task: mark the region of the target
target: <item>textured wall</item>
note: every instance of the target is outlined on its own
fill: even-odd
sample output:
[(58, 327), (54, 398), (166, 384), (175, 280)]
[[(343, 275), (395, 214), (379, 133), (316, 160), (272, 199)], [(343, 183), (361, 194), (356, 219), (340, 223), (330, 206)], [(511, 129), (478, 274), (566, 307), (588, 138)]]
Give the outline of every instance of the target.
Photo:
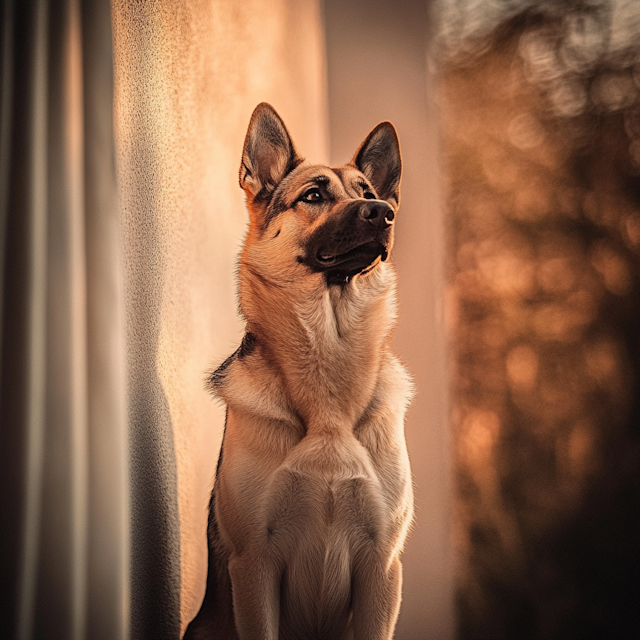
[[(183, 629), (200, 606), (206, 574), (206, 512), (224, 420), (223, 410), (202, 390), (205, 372), (234, 350), (243, 332), (235, 311), (235, 258), (246, 222), (243, 197), (237, 182), (240, 154), (250, 114), (259, 101), (270, 101), (285, 119), (302, 154), (319, 162), (327, 159), (323, 37), (317, 0), (250, 0), (240, 3), (232, 0), (132, 2), (113, 2), (118, 159), (125, 246), (129, 340), (129, 415), (131, 426), (133, 502), (132, 582), (132, 637), (176, 637), (179, 622)], [(179, 552), (180, 566), (170, 563), (171, 554)], [(179, 602), (171, 590), (180, 581)]]

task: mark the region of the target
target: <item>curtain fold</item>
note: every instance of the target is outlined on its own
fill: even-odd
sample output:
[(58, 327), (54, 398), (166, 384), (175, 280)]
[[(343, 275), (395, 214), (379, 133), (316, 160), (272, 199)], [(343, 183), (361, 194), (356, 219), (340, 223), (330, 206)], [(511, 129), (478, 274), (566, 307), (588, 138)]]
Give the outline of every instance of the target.
[(113, 58), (110, 1), (82, 0), (81, 11), (83, 77), (85, 224), (87, 296), (87, 403), (89, 431), (88, 445), (90, 468), (88, 479), (88, 564), (87, 637), (93, 640), (123, 640), (128, 636), (130, 599), (129, 578), (129, 478), (127, 417), (125, 313), (120, 216), (117, 190), (113, 114)]
[(0, 224), (1, 288), (2, 299), (0, 405), (0, 515), (3, 527), (0, 542), (0, 637), (5, 638), (124, 638), (127, 634), (128, 535), (127, 530), (127, 472), (121, 259), (112, 126), (112, 64), (109, 2), (31, 0), (3, 3), (0, 174), (2, 192)]
[(33, 629), (41, 503), (45, 411), (47, 210), (47, 175), (46, 171), (48, 3), (43, 0), (12, 4), (5, 9), (9, 14), (4, 33), (13, 39), (3, 47), (3, 72), (9, 79), (3, 85), (11, 95), (3, 98), (3, 109), (10, 108), (8, 116), (2, 118), (3, 128), (2, 135), (7, 157), (3, 202), (4, 241), (1, 404), (2, 425), (0, 429), (0, 476), (2, 535), (0, 542), (0, 575), (3, 597), (0, 606), (3, 638), (29, 638)]

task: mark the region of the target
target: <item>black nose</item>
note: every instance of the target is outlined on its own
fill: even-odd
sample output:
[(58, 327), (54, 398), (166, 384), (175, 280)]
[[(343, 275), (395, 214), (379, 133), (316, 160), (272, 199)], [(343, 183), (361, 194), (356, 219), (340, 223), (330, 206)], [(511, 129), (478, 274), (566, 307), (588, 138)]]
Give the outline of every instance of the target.
[(392, 207), (386, 202), (377, 200), (364, 203), (362, 205), (359, 212), (360, 217), (376, 227), (383, 228), (390, 226), (393, 222), (395, 217), (395, 213)]

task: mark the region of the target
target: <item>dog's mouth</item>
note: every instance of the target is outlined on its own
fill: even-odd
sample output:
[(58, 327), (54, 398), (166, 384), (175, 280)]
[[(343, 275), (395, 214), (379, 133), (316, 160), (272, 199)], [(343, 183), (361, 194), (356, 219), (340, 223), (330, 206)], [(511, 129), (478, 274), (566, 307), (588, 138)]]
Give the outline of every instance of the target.
[(328, 267), (345, 265), (349, 263), (358, 263), (362, 264), (363, 259), (367, 263), (366, 266), (372, 262), (380, 255), (383, 262), (387, 260), (388, 254), (387, 249), (380, 241), (369, 241), (353, 248), (346, 252), (339, 254), (334, 254), (327, 251), (319, 251), (316, 257), (320, 263)]
[(377, 240), (372, 240), (356, 246), (343, 253), (335, 253), (326, 249), (319, 250), (315, 258), (327, 273), (327, 278), (330, 283), (337, 283), (344, 282), (356, 275), (369, 270), (373, 267), (379, 257), (383, 263), (388, 257), (388, 249), (383, 243)]

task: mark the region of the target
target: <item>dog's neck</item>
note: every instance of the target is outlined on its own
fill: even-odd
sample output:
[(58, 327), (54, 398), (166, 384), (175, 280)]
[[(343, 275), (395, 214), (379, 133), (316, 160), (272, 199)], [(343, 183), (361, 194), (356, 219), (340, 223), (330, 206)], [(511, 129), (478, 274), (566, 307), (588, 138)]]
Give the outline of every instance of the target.
[(306, 432), (342, 430), (347, 425), (353, 425), (372, 401), (381, 365), (396, 318), (395, 272), (387, 263), (380, 265), (369, 274), (357, 278), (343, 287), (315, 287), (308, 291), (292, 288), (281, 288), (275, 296), (272, 288), (262, 296), (263, 282), (253, 279), (249, 307), (260, 305), (260, 313), (247, 313), (249, 330), (256, 338), (263, 361), (280, 381), (291, 410), (303, 420)]

